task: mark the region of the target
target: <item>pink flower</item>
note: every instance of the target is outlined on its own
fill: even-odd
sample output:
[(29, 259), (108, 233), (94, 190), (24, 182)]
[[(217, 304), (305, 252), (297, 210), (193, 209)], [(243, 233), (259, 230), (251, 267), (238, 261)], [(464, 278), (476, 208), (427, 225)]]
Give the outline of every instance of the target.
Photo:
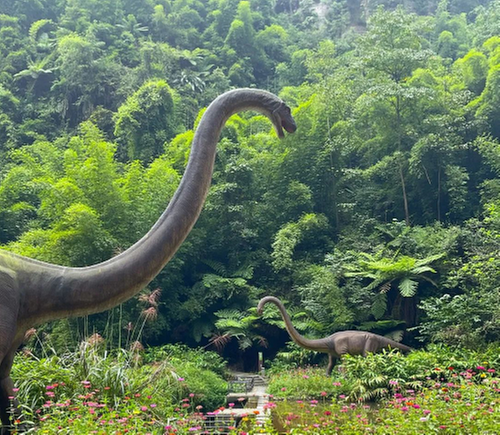
[(485, 370), (485, 367), (481, 366), (477, 366), (476, 369), (479, 370)]
[(335, 386), (341, 386), (342, 385), (341, 382), (333, 382), (332, 385)]
[(323, 391), (319, 394), (324, 397), (327, 396), (327, 392), (325, 391)]

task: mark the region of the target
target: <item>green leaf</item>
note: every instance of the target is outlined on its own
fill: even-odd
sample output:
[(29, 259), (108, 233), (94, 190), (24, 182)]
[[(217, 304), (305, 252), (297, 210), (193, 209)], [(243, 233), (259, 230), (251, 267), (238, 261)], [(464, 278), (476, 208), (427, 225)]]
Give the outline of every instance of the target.
[(399, 285), (399, 289), (400, 293), (403, 297), (414, 297), (417, 291), (418, 283), (408, 278), (405, 278), (400, 281)]
[(379, 319), (385, 314), (387, 305), (387, 294), (385, 293), (380, 293), (376, 295), (374, 302), (371, 309), (371, 312), (377, 320)]

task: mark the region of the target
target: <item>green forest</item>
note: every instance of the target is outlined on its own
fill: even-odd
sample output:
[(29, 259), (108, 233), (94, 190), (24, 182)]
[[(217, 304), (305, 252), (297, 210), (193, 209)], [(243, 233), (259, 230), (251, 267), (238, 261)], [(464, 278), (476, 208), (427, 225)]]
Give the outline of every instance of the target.
[(181, 342), (185, 353), (199, 347), (216, 352), (238, 370), (257, 370), (257, 352), (264, 352), (264, 361), (280, 358), (281, 363), (326, 364), (322, 355), (307, 352), (290, 343), (278, 312), (269, 308), (261, 318), (255, 310), (259, 299), (270, 294), (283, 300), (298, 330), (307, 337), (320, 338), (342, 330), (364, 330), (391, 337), (419, 350), (431, 345), (482, 353), (500, 341), (500, 0), (0, 0), (0, 249), (64, 266), (86, 266), (102, 262), (127, 249), (146, 234), (167, 206), (183, 176), (196, 126), (205, 108), (221, 93), (239, 87), (264, 89), (279, 95), (292, 109), (298, 132), (279, 140), (265, 116), (246, 112), (229, 118), (219, 142), (211, 190), (197, 223), (169, 265), (136, 297), (108, 312), (41, 325), (28, 339), (34, 355), (73, 351), (90, 337), (104, 337), (106, 350), (143, 346), (154, 354)]

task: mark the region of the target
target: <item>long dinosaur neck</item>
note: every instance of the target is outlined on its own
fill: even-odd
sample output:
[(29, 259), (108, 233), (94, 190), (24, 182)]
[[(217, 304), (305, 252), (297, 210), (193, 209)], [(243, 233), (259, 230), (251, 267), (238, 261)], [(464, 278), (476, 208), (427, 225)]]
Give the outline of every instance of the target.
[[(106, 310), (130, 298), (148, 284), (169, 261), (188, 234), (198, 218), (210, 186), (217, 144), (221, 130), (227, 120), (232, 114), (244, 110), (256, 110), (268, 116), (275, 124), (277, 130), (281, 129), (272, 113), (282, 105), (282, 101), (272, 94), (264, 91), (247, 89), (240, 89), (225, 93), (216, 99), (207, 109), (201, 119), (194, 137), (189, 161), (177, 191), (165, 211), (147, 234), (134, 245), (119, 255), (105, 262), (85, 268), (66, 268), (29, 260), (26, 267), (29, 271), (38, 270), (38, 276), (46, 274), (49, 284), (29, 282), (30, 301), (38, 299), (38, 307), (33, 313), (26, 313), (26, 317), (33, 317), (37, 322), (70, 316), (84, 315)], [(36, 301), (29, 304), (36, 305)]]
[(285, 323), (287, 331), (294, 342), (300, 346), (307, 349), (320, 352), (327, 352), (330, 350), (325, 339), (308, 339), (304, 337), (296, 330), (291, 321), (291, 319), (283, 304), (278, 298), (272, 296), (268, 296), (260, 299), (258, 306), (258, 311), (260, 312), (266, 303), (274, 303), (278, 308)]

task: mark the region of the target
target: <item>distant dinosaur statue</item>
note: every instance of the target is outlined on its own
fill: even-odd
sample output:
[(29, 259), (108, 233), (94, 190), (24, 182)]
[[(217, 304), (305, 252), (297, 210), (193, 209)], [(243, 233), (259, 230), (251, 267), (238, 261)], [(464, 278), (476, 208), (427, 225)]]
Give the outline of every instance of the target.
[(283, 304), (278, 298), (271, 296), (266, 296), (259, 301), (257, 309), (258, 315), (262, 314), (263, 308), (266, 303), (272, 303), (277, 306), (285, 323), (286, 328), (290, 336), (295, 343), (304, 348), (318, 352), (328, 353), (329, 357), (329, 361), (326, 372), (327, 376), (330, 376), (336, 360), (345, 354), (366, 356), (367, 353), (374, 353), (383, 349), (392, 348), (399, 349), (405, 352), (411, 351), (411, 348), (395, 341), (373, 333), (355, 330), (351, 330), (341, 331), (324, 338), (318, 339), (308, 339), (299, 334), (294, 327), (288, 314)]
[(99, 264), (83, 268), (64, 267), (34, 260), (5, 251), (0, 250), (0, 417), (7, 434), (10, 421), (8, 411), (14, 392), (10, 373), (16, 351), (28, 329), (45, 322), (63, 318), (86, 315), (107, 310), (127, 300), (139, 292), (161, 271), (177, 250), (188, 234), (198, 218), (210, 186), (217, 144), (221, 131), (230, 115), (245, 110), (253, 110), (263, 113), (271, 120), (279, 137), (284, 137), (283, 129), (292, 134), (297, 129), (289, 107), (279, 98), (266, 91), (251, 89), (238, 89), (225, 93), (214, 100), (206, 110), (199, 124), (194, 137), (189, 161), (179, 186), (165, 211), (145, 236), (127, 250), (115, 257)]

